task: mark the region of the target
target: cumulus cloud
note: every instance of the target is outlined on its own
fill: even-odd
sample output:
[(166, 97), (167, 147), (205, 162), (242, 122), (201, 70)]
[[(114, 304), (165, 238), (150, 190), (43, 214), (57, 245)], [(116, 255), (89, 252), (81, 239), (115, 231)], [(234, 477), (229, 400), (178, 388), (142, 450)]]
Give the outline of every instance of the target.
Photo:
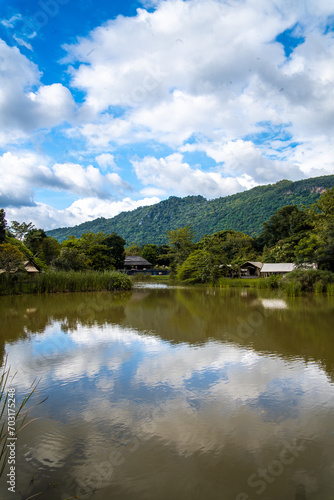
[(165, 192), (171, 191), (180, 195), (196, 195), (201, 194), (208, 198), (213, 198), (228, 195), (245, 189), (252, 186), (251, 178), (242, 174), (240, 177), (223, 177), (221, 173), (215, 172), (204, 172), (198, 168), (191, 168), (189, 164), (183, 162), (183, 155), (176, 153), (164, 158), (158, 159), (150, 156), (146, 157), (142, 160), (137, 160), (132, 162), (137, 176), (144, 185), (154, 185), (165, 190)]
[(47, 204), (37, 202), (30, 206), (16, 207), (9, 207), (6, 211), (6, 218), (9, 222), (14, 220), (21, 221), (30, 221), (36, 226), (48, 230), (60, 227), (66, 227), (76, 225), (89, 220), (93, 220), (100, 217), (110, 218), (115, 216), (124, 211), (130, 211), (143, 206), (149, 206), (159, 202), (160, 198), (152, 196), (136, 200), (126, 197), (120, 200), (116, 201), (108, 199), (101, 199), (97, 197), (81, 198), (74, 202), (67, 208), (63, 210), (59, 210)]
[(49, 166), (49, 160), (32, 153), (28, 152), (19, 154), (7, 153), (0, 157), (0, 173), (2, 181), (0, 188), (0, 206), (34, 206), (34, 188), (64, 190), (85, 197), (94, 197), (102, 199), (117, 199), (125, 190), (131, 191), (132, 187), (116, 173), (101, 174), (99, 169), (91, 165), (85, 167), (79, 164), (66, 163)]
[[(98, 113), (109, 110), (110, 106), (122, 106), (128, 111), (122, 119), (103, 115), (104, 125), (94, 123), (83, 126), (78, 131), (90, 144), (106, 146), (112, 142), (141, 141), (153, 140), (177, 148), (191, 139), (200, 144), (206, 140), (226, 144), (243, 140), (250, 135), (265, 133), (268, 124), (285, 128), (294, 142), (319, 142), (319, 135), (331, 138), (333, 122), (333, 72), (332, 65), (334, 42), (331, 32), (325, 33), (327, 19), (332, 13), (332, 6), (325, 1), (321, 2), (321, 8), (314, 2), (292, 2), (287, 11), (284, 0), (269, 4), (263, 0), (225, 3), (214, 0), (182, 2), (177, 1), (154, 2), (155, 10), (150, 13), (143, 9), (138, 9), (137, 16), (129, 18), (120, 17), (97, 28), (87, 38), (82, 38), (75, 44), (64, 46), (67, 51), (66, 64), (79, 63), (77, 69), (72, 68), (72, 84), (86, 93), (86, 106)], [(283, 177), (296, 159), (295, 147), (286, 149), (284, 157), (279, 155), (279, 144), (271, 144), (279, 157), (274, 169), (278, 176), (281, 165)], [(290, 36), (299, 36), (303, 42), (287, 57), (283, 46), (276, 37), (290, 29)], [(263, 169), (270, 170), (274, 165), (263, 155)], [(261, 176), (262, 181), (278, 177), (268, 172)], [(326, 168), (326, 172), (334, 170), (332, 161)], [(303, 176), (302, 171), (295, 168), (296, 175)], [(328, 153), (331, 147), (323, 143), (325, 149)]]
[(16, 47), (10, 47), (0, 38), (0, 79), (1, 83), (0, 94), (0, 125), (1, 129), (0, 140), (0, 146), (25, 137), (34, 130), (44, 127), (53, 127), (71, 118), (74, 113), (75, 105), (70, 91), (61, 84), (42, 85), (40, 81), (41, 74), (36, 65), (25, 57)]

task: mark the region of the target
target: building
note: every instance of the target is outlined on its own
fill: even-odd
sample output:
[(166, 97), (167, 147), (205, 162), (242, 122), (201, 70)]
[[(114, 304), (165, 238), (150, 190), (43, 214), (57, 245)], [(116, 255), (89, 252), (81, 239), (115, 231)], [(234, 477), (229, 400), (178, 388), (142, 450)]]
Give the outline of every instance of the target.
[(263, 265), (261, 262), (247, 261), (239, 267), (239, 277), (246, 278), (256, 278), (260, 277), (260, 275), (261, 269)]
[(125, 258), (124, 265), (125, 269), (135, 271), (146, 271), (151, 269), (152, 268), (152, 264), (145, 259), (139, 256), (129, 256)]
[[(32, 258), (30, 258), (30, 259), (23, 262), (23, 265), (26, 272), (31, 276), (36, 275), (41, 272), (41, 268), (36, 264)], [(5, 270), (5, 269), (0, 269), (0, 274), (7, 272)], [(18, 268), (17, 270), (15, 270), (9, 271), (12, 273), (17, 272)], [(23, 268), (19, 269), (22, 270), (22, 269)]]
[(261, 271), (261, 277), (268, 277), (274, 275), (284, 275), (296, 269), (315, 269), (317, 268), (316, 264), (305, 264), (299, 265), (292, 263), (270, 263), (266, 264), (263, 264)]

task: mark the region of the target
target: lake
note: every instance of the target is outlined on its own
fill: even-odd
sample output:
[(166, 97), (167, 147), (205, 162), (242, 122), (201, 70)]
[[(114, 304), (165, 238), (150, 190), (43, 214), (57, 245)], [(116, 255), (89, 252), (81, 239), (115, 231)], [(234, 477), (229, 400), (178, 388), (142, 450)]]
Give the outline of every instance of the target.
[(306, 500), (334, 500), (334, 298), (320, 295), (286, 298), (279, 292), (245, 289), (184, 288), (141, 283), (131, 292), (121, 294), (95, 293), (0, 297), (1, 337), (1, 356), (8, 354), (8, 362), (15, 377), (12, 383), (19, 401), (28, 391), (35, 378), (40, 379), (38, 389), (30, 402), (32, 422), (21, 431), (16, 444), (16, 493), (9, 492), (3, 475), (0, 491), (0, 499), (26, 499), (42, 491), (41, 499), (54, 500), (74, 498), (101, 500), (184, 500)]

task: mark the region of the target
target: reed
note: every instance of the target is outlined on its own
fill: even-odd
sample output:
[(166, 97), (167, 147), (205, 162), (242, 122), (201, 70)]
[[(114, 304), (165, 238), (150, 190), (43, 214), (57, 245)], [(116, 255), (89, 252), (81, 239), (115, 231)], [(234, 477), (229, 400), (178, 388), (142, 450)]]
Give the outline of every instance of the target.
[(334, 296), (334, 283), (331, 283), (327, 285), (327, 294), (330, 296)]
[(128, 290), (132, 289), (132, 284), (131, 280), (126, 274), (115, 271), (108, 271), (104, 272), (92, 271), (79, 272), (75, 271), (49, 271), (32, 277), (22, 273), (12, 274), (4, 273), (0, 275), (0, 295), (21, 294), (39, 294), (65, 292), (107, 291)]
[(290, 281), (286, 283), (285, 282), (284, 290), (285, 294), (290, 297), (294, 297), (302, 295), (301, 294), (302, 288), (300, 283), (297, 281)]
[[(0, 478), (3, 474), (6, 466), (9, 453), (9, 449), (7, 445), (7, 439), (9, 434), (8, 423), (8, 404), (10, 400), (9, 389), (9, 381), (12, 381), (15, 376), (15, 373), (12, 377), (10, 374), (10, 367), (8, 367), (8, 358), (6, 357), (2, 368), (2, 372), (0, 378)], [(17, 411), (15, 411), (15, 431), (10, 431), (14, 433), (14, 437), (11, 433), (11, 438), (17, 438), (17, 436), (22, 429), (33, 420), (26, 421), (30, 410), (25, 408), (28, 402), (36, 390), (39, 382), (35, 380), (32, 384), (29, 392), (23, 399)], [(45, 399), (44, 400), (37, 404), (44, 403)]]

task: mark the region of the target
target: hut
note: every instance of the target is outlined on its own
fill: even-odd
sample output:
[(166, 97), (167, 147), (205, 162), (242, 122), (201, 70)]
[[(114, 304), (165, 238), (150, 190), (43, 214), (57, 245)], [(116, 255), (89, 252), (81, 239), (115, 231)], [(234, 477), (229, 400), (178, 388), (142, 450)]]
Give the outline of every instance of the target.
[(151, 270), (152, 266), (152, 264), (145, 259), (139, 256), (128, 256), (125, 258), (124, 265), (125, 269), (129, 271), (135, 271), (133, 272), (140, 271), (147, 271)]
[(256, 278), (260, 277), (261, 267), (262, 269), (263, 264), (260, 262), (251, 261), (247, 261), (239, 267), (239, 277), (244, 278)]
[(274, 275), (285, 275), (292, 271), (296, 269), (301, 269), (305, 270), (310, 269), (316, 269), (318, 265), (314, 264), (309, 264), (305, 263), (300, 265), (293, 263), (269, 263), (267, 264), (263, 264), (261, 271), (261, 277), (268, 277)]

